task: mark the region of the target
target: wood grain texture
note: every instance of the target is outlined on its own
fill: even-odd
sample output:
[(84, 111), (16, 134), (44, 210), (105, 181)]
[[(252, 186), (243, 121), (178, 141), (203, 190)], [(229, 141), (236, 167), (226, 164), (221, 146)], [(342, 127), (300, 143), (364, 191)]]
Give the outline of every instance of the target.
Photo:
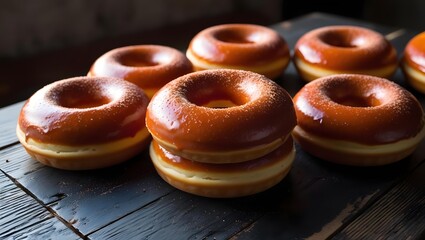
[(206, 198), (198, 197), (178, 191), (175, 191), (159, 200), (92, 234), (88, 237), (95, 239), (139, 239), (143, 238), (150, 239), (227, 239), (256, 220), (261, 213), (252, 209), (247, 209), (248, 205), (243, 204), (239, 201), (218, 200), (212, 201)]
[(154, 169), (146, 152), (123, 164), (113, 167), (99, 170), (87, 171), (65, 171), (44, 166), (31, 158), (18, 143), (0, 152), (0, 168), (15, 178), (27, 189), (45, 204), (52, 208), (56, 213), (84, 234), (88, 234), (142, 207), (175, 190), (159, 178)]
[(2, 172), (0, 172), (0, 239), (39, 239), (58, 238), (65, 239), (79, 239), (79, 237), (51, 214), (46, 208), (39, 204), (32, 198), (19, 188)]
[(424, 239), (425, 235), (425, 163), (423, 163), (408, 177), (393, 188), (381, 198), (363, 214), (362, 214), (341, 231), (334, 239)]
[(2, 108), (0, 108), (0, 117), (1, 115), (0, 122), (0, 150), (4, 147), (14, 143), (18, 141), (15, 132), (17, 121), (19, 114), (21, 107), (22, 109), (23, 102), (21, 102)]

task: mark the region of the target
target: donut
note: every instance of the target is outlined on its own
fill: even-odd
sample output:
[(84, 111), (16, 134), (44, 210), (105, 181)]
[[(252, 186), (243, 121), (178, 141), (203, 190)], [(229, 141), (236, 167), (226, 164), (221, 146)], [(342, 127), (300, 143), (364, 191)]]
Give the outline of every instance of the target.
[(183, 191), (200, 196), (218, 198), (231, 198), (251, 195), (268, 189), (280, 182), (288, 173), (295, 157), (295, 152), (291, 136), (286, 142), (270, 153), (257, 159), (239, 163), (225, 164), (215, 164), (195, 162), (170, 153), (162, 147), (155, 141), (152, 142), (150, 149), (150, 154), (154, 165), (157, 171), (162, 178), (171, 185)]
[(101, 77), (76, 77), (57, 81), (48, 85), (39, 90), (27, 100), (20, 112), (16, 130), (18, 139), (29, 154), (38, 161), (46, 165), (57, 168), (71, 170), (83, 170), (107, 167), (120, 163), (134, 156), (149, 145), (150, 136), (145, 126), (145, 120), (148, 98), (138, 86), (120, 79)]
[(414, 88), (422, 93), (425, 93), (425, 32), (422, 32), (410, 40), (406, 46), (404, 51), (404, 55), (401, 62), (401, 66), (404, 73), (410, 85)]
[(165, 85), (150, 101), (146, 115), (146, 125), (153, 138), (150, 148), (150, 157), (159, 175), (171, 185), (183, 191), (202, 196), (220, 198), (240, 197), (261, 192), (277, 184), (287, 175), (295, 157), (295, 150), (291, 132), (296, 124), (295, 113), (291, 97), (286, 91), (274, 82), (262, 75), (248, 71), (225, 69), (199, 71), (185, 75)]
[(146, 117), (146, 125), (153, 138), (165, 149), (173, 154), (195, 161), (209, 163), (231, 163), (242, 162), (258, 158), (276, 149), (287, 140), (296, 123), (295, 113), (291, 97), (283, 88), (264, 76), (248, 71), (224, 69), (216, 69), (197, 72), (185, 75), (165, 85), (152, 99), (148, 106)]
[(141, 87), (150, 99), (154, 94), (158, 90), (169, 81), (193, 71), (193, 68), (191, 63), (184, 54), (177, 50), (169, 47), (157, 45), (138, 45), (134, 46), (130, 46), (114, 49), (104, 54), (96, 60), (89, 71), (88, 76), (110, 77), (121, 78), (133, 83)]
[(224, 68), (246, 70), (262, 74), (269, 78), (274, 79), (281, 75), (288, 65), (290, 58), (288, 46), (286, 42), (278, 33), (271, 29), (262, 26), (249, 24), (225, 24), (208, 28), (198, 33), (191, 41), (187, 50), (186, 55), (193, 64), (196, 71), (210, 69), (219, 69)]
[(294, 97), (294, 103), (298, 124), (293, 131), (293, 137), (301, 146), (307, 152), (322, 159), (341, 164), (359, 166), (375, 166), (389, 164), (400, 160), (411, 154), (425, 136), (424, 121), (424, 112), (418, 100), (410, 93), (395, 83), (379, 77), (354, 74), (341, 74), (320, 78), (305, 85)]
[(336, 74), (362, 74), (375, 76), (385, 78), (391, 77), (398, 67), (396, 49), (380, 33), (364, 28), (352, 26), (329, 26), (313, 30), (303, 35), (297, 42), (294, 49), (294, 55), (293, 60), (300, 77), (306, 81), (311, 81), (320, 77)]

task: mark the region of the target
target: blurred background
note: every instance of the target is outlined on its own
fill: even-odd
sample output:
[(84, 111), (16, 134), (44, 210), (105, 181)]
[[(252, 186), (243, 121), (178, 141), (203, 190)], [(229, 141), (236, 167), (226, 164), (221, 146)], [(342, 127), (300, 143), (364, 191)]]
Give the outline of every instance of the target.
[(238, 22), (268, 25), (300, 16), (312, 12), (321, 12), (344, 16), (396, 27), (420, 30), (425, 29), (425, 0), (261, 0), (114, 0), (74, 0), (70, 1), (56, 0), (15, 0), (11, 1), (0, 0), (0, 107), (24, 100), (41, 87), (56, 80), (86, 74), (92, 62), (99, 56), (110, 49), (131, 44), (158, 44), (167, 45), (184, 50), (192, 37), (201, 30), (209, 26), (223, 23)]

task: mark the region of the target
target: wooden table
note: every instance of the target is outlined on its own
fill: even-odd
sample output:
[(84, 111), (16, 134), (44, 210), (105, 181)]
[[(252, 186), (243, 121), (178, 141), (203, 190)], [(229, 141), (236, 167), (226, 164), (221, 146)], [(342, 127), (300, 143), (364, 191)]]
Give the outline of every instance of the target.
[[(156, 173), (146, 152), (121, 165), (96, 171), (63, 171), (44, 166), (31, 159), (18, 142), (15, 133), (16, 120), (23, 102), (0, 109), (0, 238), (77, 239), (81, 238), (98, 239), (308, 239), (420, 239), (425, 237), (425, 140), (413, 154), (401, 162), (383, 167), (360, 168), (339, 166), (322, 161), (307, 154), (297, 145), (296, 160), (290, 173), (281, 183), (267, 191), (253, 196), (235, 199), (211, 199), (195, 196), (179, 191), (165, 183)], [(292, 49), (298, 38), (309, 30), (322, 26), (347, 24), (368, 27), (384, 34), (394, 45), (400, 54), (405, 45), (417, 32), (381, 26), (339, 17), (316, 13), (271, 26), (285, 38)], [(291, 64), (278, 82), (293, 95), (303, 85)], [(392, 79), (414, 93), (424, 106), (425, 98), (407, 86), (399, 70)]]

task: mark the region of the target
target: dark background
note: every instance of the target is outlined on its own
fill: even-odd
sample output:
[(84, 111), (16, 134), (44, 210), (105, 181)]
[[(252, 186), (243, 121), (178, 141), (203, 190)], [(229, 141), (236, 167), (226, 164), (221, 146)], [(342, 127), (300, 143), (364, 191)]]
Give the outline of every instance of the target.
[(313, 12), (323, 12), (396, 27), (420, 30), (425, 29), (425, 1), (419, 0), (295, 0), (183, 0), (176, 1), (170, 0), (155, 1), (149, 0), (93, 0), (89, 1), (83, 0), (64, 1), (58, 0), (24, 0), (10, 1), (0, 0), (0, 108), (24, 100), (42, 86), (57, 80), (86, 74), (93, 61), (103, 53), (117, 47), (136, 44), (156, 44), (167, 45), (184, 51), (189, 41), (197, 32), (211, 25), (236, 22), (268, 25)]

